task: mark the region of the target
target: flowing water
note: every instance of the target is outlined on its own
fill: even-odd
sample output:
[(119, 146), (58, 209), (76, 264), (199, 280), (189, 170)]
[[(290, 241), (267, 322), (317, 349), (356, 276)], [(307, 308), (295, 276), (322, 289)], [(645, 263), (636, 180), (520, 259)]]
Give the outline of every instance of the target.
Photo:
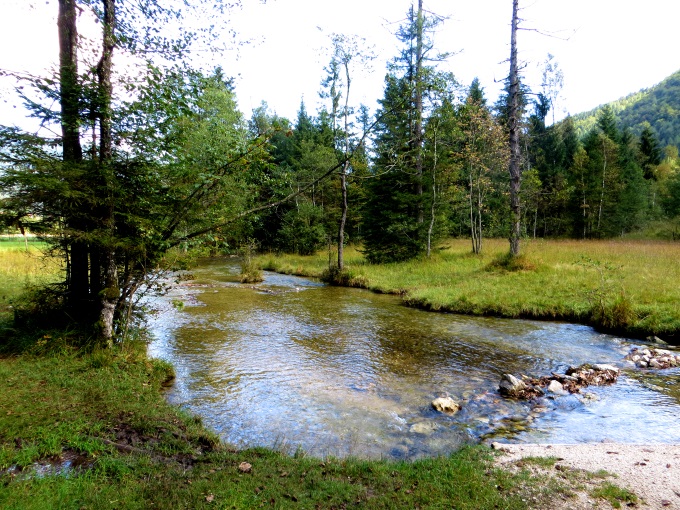
[[(404, 306), (399, 298), (358, 289), (332, 287), (307, 279), (266, 272), (263, 284), (244, 285), (237, 282), (238, 265), (232, 260), (212, 259), (192, 271), (194, 279), (176, 286), (169, 294), (152, 302), (157, 311), (149, 322), (154, 339), (149, 354), (169, 360), (176, 367), (177, 379), (167, 398), (197, 414), (227, 442), (239, 447), (266, 446), (293, 452), (299, 448), (312, 455), (412, 458), (445, 454), (466, 443), (484, 440), (569, 443), (607, 440), (632, 443), (680, 443), (680, 369), (649, 373), (627, 366), (621, 359), (636, 342), (594, 332), (590, 327), (570, 324), (472, 317), (426, 312)], [(543, 399), (537, 402), (517, 402), (500, 398), (496, 390), (502, 373), (546, 375), (583, 363), (614, 363), (625, 370), (614, 386), (585, 388), (583, 394)], [(444, 391), (462, 403), (462, 410), (452, 417), (434, 411), (429, 403)]]

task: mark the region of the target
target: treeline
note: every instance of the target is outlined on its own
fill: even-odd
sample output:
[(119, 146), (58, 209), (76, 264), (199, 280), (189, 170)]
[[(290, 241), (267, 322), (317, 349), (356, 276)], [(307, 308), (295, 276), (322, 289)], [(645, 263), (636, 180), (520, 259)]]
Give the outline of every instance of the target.
[[(343, 242), (360, 242), (368, 259), (374, 263), (402, 260), (430, 252), (435, 241), (446, 236), (469, 236), (474, 253), (482, 250), (484, 237), (509, 237), (508, 110), (507, 90), (495, 104), (489, 105), (477, 79), (468, 87), (461, 87), (452, 75), (437, 71), (432, 35), (439, 21), (412, 10), (397, 35), (402, 49), (388, 67), (380, 108), (372, 118), (364, 107), (355, 113), (351, 133), (343, 129), (341, 120), (348, 112), (324, 108), (312, 117), (302, 104), (294, 123), (274, 117), (261, 108), (255, 115), (287, 126), (289, 136), (272, 142), (272, 161), (285, 185), (272, 198), (294, 191), (346, 154), (342, 141), (350, 138), (353, 150), (347, 177), (349, 202), (346, 231), (339, 241), (337, 227), (343, 205), (339, 180), (330, 180), (297, 197), (295, 201), (267, 212), (252, 233), (263, 248), (308, 254), (322, 247), (342, 246)], [(522, 174), (521, 203), (523, 236), (532, 237), (608, 238), (643, 231), (651, 224), (667, 223), (680, 214), (680, 162), (676, 146), (661, 147), (654, 129), (645, 123), (638, 136), (622, 125), (609, 105), (602, 108), (589, 130), (580, 137), (573, 118), (549, 125), (548, 119), (561, 75), (549, 56), (541, 90), (535, 93), (523, 85), (521, 137)], [(663, 233), (669, 237), (675, 234), (670, 225)], [(334, 90), (342, 96), (342, 83)]]

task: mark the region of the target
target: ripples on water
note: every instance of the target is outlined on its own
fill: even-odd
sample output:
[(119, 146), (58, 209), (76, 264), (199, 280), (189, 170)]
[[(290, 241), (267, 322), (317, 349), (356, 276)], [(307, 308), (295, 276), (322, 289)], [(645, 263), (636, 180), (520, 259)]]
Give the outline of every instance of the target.
[[(236, 283), (237, 268), (231, 261), (209, 260), (192, 272), (196, 278), (152, 303), (160, 310), (149, 322), (155, 339), (149, 349), (151, 354), (171, 361), (177, 369), (177, 381), (167, 397), (197, 414), (227, 442), (240, 447), (265, 446), (295, 451), (298, 447), (313, 455), (413, 458), (448, 453), (464, 443), (489, 438), (519, 442), (577, 442), (611, 440), (625, 442), (680, 442), (680, 395), (677, 384), (680, 374), (678, 368), (650, 376), (629, 368), (614, 387), (586, 388), (587, 397), (571, 396), (543, 400), (540, 405), (502, 400), (495, 391), (502, 372), (540, 376), (583, 363), (619, 363), (632, 343), (579, 325), (472, 317), (425, 312), (403, 306), (398, 298), (356, 289), (330, 287), (303, 278), (267, 273), (265, 282), (256, 286)], [(463, 401), (463, 409), (452, 418), (435, 412), (429, 404), (441, 391)], [(189, 305), (178, 311), (171, 306), (171, 299), (182, 299)]]

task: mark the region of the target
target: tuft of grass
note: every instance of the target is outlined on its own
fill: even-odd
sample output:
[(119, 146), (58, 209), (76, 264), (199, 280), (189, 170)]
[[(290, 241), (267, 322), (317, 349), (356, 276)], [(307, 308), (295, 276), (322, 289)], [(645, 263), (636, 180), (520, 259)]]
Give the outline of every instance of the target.
[(250, 242), (243, 245), (239, 251), (242, 258), (240, 265), (241, 266), (240, 279), (241, 283), (258, 283), (264, 281), (263, 273), (255, 261), (254, 258), (256, 246), (254, 242)]
[(595, 498), (607, 500), (614, 508), (621, 508), (622, 503), (628, 506), (637, 504), (638, 500), (637, 496), (628, 490), (617, 486), (609, 482), (605, 482), (593, 490), (590, 494)]
[(536, 269), (536, 265), (529, 260), (528, 256), (523, 254), (516, 256), (514, 256), (508, 252), (493, 259), (491, 263), (487, 266), (489, 270), (499, 270), (511, 272), (520, 271), (533, 271)]

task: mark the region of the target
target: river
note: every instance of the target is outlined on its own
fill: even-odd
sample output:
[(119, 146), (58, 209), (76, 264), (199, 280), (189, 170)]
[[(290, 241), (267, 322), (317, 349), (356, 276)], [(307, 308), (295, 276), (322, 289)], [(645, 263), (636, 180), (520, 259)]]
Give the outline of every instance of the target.
[[(231, 259), (208, 259), (191, 272), (194, 278), (176, 285), (168, 294), (152, 299), (149, 328), (153, 338), (148, 353), (172, 362), (178, 377), (167, 398), (197, 415), (226, 442), (240, 448), (263, 446), (318, 456), (349, 456), (408, 459), (446, 454), (469, 442), (490, 441), (564, 443), (611, 441), (631, 443), (680, 443), (680, 368), (649, 373), (626, 365), (622, 359), (636, 341), (597, 333), (587, 326), (562, 323), (471, 317), (422, 311), (404, 306), (399, 298), (362, 290), (327, 286), (310, 279), (267, 273), (261, 285), (238, 284), (238, 265)], [(496, 391), (502, 373), (546, 375), (584, 363), (613, 363), (624, 370), (616, 385), (585, 388), (582, 394), (543, 399), (536, 402), (517, 402), (501, 398)], [(444, 392), (462, 402), (462, 410), (452, 417), (433, 411), (429, 402)]]

